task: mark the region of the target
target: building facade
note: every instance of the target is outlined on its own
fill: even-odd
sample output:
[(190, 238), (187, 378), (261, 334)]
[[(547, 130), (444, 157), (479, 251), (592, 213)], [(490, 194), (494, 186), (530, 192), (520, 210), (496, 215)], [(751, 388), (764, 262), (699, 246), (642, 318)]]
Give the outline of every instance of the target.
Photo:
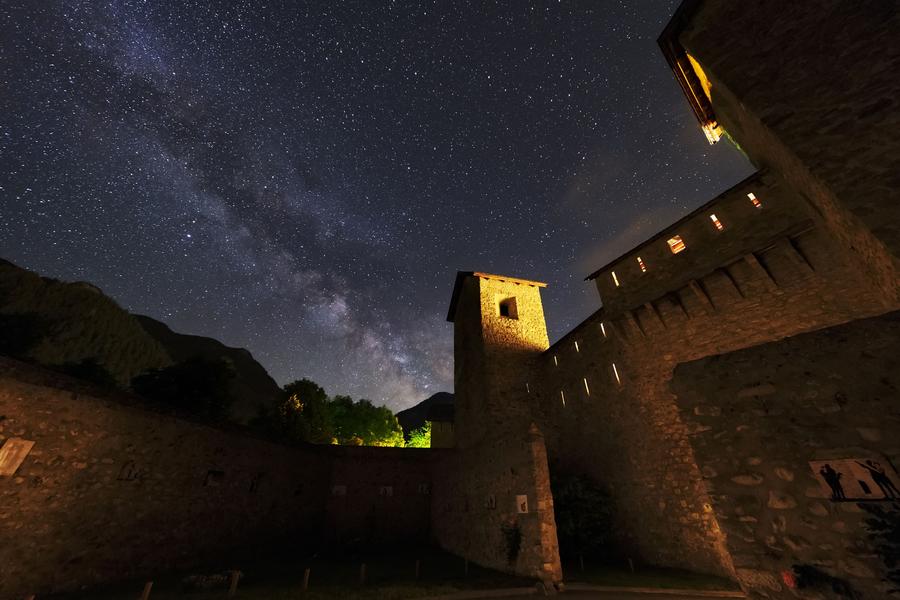
[[(688, 0), (679, 9), (658, 41), (709, 142), (737, 143), (759, 171), (589, 276), (601, 296), (602, 308), (551, 346), (546, 346), (538, 283), (482, 273), (460, 273), (453, 300), (470, 288), (482, 289), (476, 309), (455, 316), (458, 403), (457, 438), (485, 436), (484, 424), (534, 422), (545, 437), (551, 465), (582, 472), (607, 488), (614, 500), (619, 545), (629, 554), (652, 563), (735, 577), (747, 591), (764, 596), (789, 597), (826, 588), (855, 590), (867, 597), (881, 597), (890, 586), (889, 550), (873, 535), (872, 515), (897, 511), (890, 491), (899, 484), (893, 466), (900, 457), (900, 409), (897, 312), (900, 307), (900, 147), (889, 131), (900, 132), (900, 12), (893, 2), (745, 3)], [(828, 478), (855, 482), (856, 495), (835, 497)], [(475, 423), (468, 413), (485, 416)]]

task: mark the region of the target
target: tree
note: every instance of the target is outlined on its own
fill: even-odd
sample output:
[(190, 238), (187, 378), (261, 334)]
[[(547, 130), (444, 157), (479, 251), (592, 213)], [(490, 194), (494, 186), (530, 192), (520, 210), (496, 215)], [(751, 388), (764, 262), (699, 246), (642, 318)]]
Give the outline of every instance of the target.
[(113, 375), (101, 364), (94, 358), (89, 358), (76, 362), (71, 362), (53, 366), (54, 370), (64, 373), (72, 377), (93, 383), (101, 387), (113, 389), (118, 387), (118, 383)]
[(0, 355), (4, 355), (19, 358), (23, 358), (46, 337), (48, 327), (45, 319), (34, 313), (0, 313)]
[(610, 497), (589, 478), (583, 475), (559, 473), (554, 469), (551, 473), (551, 483), (559, 542), (560, 552), (571, 556), (589, 554), (601, 557), (608, 552), (608, 545), (612, 530), (612, 503)]
[(406, 447), (417, 448), (431, 448), (431, 427), (432, 425), (430, 421), (426, 421), (422, 427), (411, 431), (409, 439), (406, 443)]
[(174, 406), (211, 420), (220, 420), (226, 418), (230, 407), (234, 399), (231, 394), (229, 384), (236, 374), (234, 367), (229, 361), (222, 359), (211, 360), (194, 358), (165, 368), (150, 370), (134, 378), (131, 383), (132, 390), (139, 395), (159, 403)]
[(390, 410), (382, 406), (375, 406), (371, 401), (363, 399), (355, 402), (349, 396), (336, 396), (329, 405), (331, 410), (337, 439), (340, 444), (356, 445), (356, 439), (362, 440), (360, 445), (375, 446), (403, 446), (402, 428), (396, 418)]
[(309, 379), (300, 379), (284, 386), (282, 396), (277, 405), (270, 409), (263, 409), (252, 425), (269, 437), (285, 441), (300, 441), (323, 444), (329, 443), (360, 446), (404, 446), (402, 429), (393, 413), (385, 407), (373, 405), (369, 400), (354, 401), (350, 396), (338, 395), (330, 399), (323, 388)]
[(283, 430), (287, 438), (296, 441), (307, 441), (313, 443), (332, 443), (334, 436), (328, 397), (324, 389), (313, 381), (304, 378), (285, 385), (283, 389), (284, 397), (279, 412)]

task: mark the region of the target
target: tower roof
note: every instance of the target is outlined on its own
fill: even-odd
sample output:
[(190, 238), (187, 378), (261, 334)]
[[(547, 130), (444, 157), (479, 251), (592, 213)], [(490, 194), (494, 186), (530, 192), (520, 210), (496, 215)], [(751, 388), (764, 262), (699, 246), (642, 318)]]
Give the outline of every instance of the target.
[(480, 278), (489, 279), (513, 283), (517, 285), (526, 285), (534, 287), (547, 287), (546, 283), (518, 278), (473, 271), (458, 271), (457, 273), (447, 318), (448, 321), (453, 322), (455, 317), (455, 313), (462, 286), (466, 278), (472, 276)]

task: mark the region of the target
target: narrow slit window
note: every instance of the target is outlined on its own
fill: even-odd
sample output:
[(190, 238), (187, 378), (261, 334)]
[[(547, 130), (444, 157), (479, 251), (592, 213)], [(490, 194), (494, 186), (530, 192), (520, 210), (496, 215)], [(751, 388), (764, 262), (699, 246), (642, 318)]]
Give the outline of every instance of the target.
[(611, 274), (612, 279), (616, 287), (620, 287), (620, 283), (616, 274), (615, 271), (612, 271)]
[(612, 363), (612, 368), (617, 384), (621, 384), (621, 381), (619, 373), (617, 367), (615, 363)]
[(724, 225), (722, 223), (717, 217), (715, 214), (711, 214), (710, 219), (713, 224), (718, 231), (722, 231), (724, 229)]
[(587, 395), (590, 396), (590, 390), (587, 379), (585, 378), (583, 378), (584, 387)]
[(553, 359), (555, 367), (556, 366), (558, 366), (558, 357), (555, 355), (553, 355)]
[(576, 352), (579, 352), (580, 350), (578, 341), (576, 341), (575, 340), (574, 345)]
[(560, 390), (560, 395), (562, 406), (565, 407), (566, 405), (565, 395), (563, 390)]
[(528, 382), (527, 381), (525, 385), (526, 389), (526, 393), (530, 394), (530, 386)]
[(680, 236), (677, 235), (672, 238), (670, 238), (667, 242), (672, 253), (676, 254), (684, 250), (686, 246), (684, 242)]
[(636, 260), (642, 272), (647, 272), (647, 270), (646, 266), (644, 262), (640, 256), (639, 255), (636, 259)]
[(516, 299), (514, 298), (507, 298), (499, 302), (499, 314), (503, 317), (513, 319), (518, 319)]
[(762, 208), (762, 204), (760, 200), (756, 197), (754, 193), (753, 194), (752, 192), (747, 194), (747, 196), (755, 208), (756, 206), (757, 210)]
[(600, 325), (601, 330), (602, 334), (604, 337), (605, 339), (607, 336), (607, 332), (605, 327), (605, 323), (601, 322)]

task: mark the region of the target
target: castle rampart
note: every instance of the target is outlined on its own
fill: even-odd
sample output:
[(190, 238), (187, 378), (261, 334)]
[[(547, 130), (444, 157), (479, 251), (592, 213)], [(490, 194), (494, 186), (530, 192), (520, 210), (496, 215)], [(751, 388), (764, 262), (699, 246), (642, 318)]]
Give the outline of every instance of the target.
[(212, 560), (219, 564), (283, 542), (300, 559), (328, 544), (363, 538), (372, 544), (430, 540), (430, 516), (433, 464), (448, 451), (324, 446), (285, 446), (260, 440), (236, 430), (219, 429), (128, 404), (134, 399), (114, 397), (64, 377), (5, 359), (0, 361), (0, 440), (21, 439), (35, 442), (13, 475), (0, 477), (0, 537), (16, 542), (0, 545), (0, 599), (68, 590), (121, 579), (152, 577), (166, 571), (188, 569)]
[[(681, 420), (668, 385), (676, 364), (882, 313), (884, 302), (877, 285), (851, 255), (836, 247), (820, 223), (822, 218), (774, 174), (759, 174), (747, 180), (593, 275), (604, 297), (604, 307), (546, 351), (535, 380), (541, 382), (539, 396), (551, 458), (584, 471), (609, 487), (616, 501), (622, 542), (641, 558), (653, 562), (727, 574), (732, 566), (689, 442), (690, 429)], [(686, 248), (673, 255), (666, 240), (679, 234)], [(724, 227), (720, 232), (708, 215), (715, 214)], [(757, 208), (748, 195), (753, 192), (763, 207)], [(636, 257), (641, 255), (647, 270), (642, 271)], [(610, 274), (617, 269), (618, 287)]]

